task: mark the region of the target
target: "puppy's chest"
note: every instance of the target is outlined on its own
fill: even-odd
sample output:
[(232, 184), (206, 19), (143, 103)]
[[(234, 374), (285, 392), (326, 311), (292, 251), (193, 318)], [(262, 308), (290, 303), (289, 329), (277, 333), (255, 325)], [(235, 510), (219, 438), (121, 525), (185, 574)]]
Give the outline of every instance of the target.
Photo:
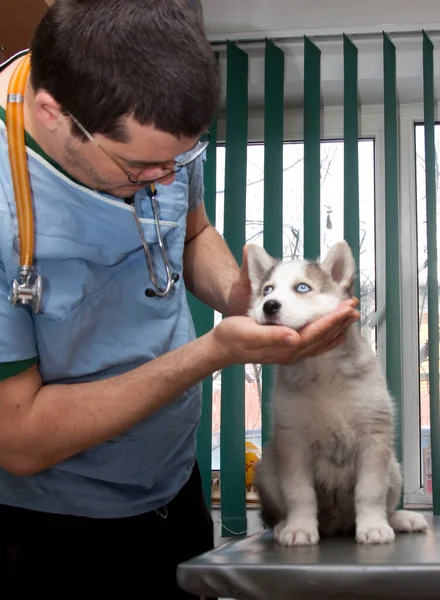
[(371, 418), (371, 412), (367, 402), (359, 401), (359, 381), (348, 377), (335, 365), (323, 361), (319, 370), (284, 370), (278, 379), (275, 391), (274, 405), (277, 422), (286, 434), (290, 429), (292, 438), (297, 435), (307, 443), (312, 460), (321, 459), (329, 463), (329, 466), (342, 467), (354, 461), (357, 455), (357, 449), (369, 434), (369, 422)]
[(343, 415), (334, 415), (325, 419), (321, 419), (310, 426), (309, 435), (309, 444), (310, 457), (313, 462), (320, 461), (328, 462), (330, 467), (343, 468), (355, 461), (357, 454), (357, 449), (359, 440), (354, 429), (349, 422), (345, 419)]
[(285, 432), (285, 436), (290, 429), (292, 439), (298, 435), (307, 445), (310, 459), (314, 462), (318, 460), (326, 462), (332, 467), (343, 468), (355, 461), (357, 454), (357, 449), (367, 433), (367, 417), (360, 406), (353, 405), (350, 401), (345, 402), (340, 398), (323, 393), (320, 397), (308, 398), (295, 397), (289, 410), (278, 413), (278, 421)]

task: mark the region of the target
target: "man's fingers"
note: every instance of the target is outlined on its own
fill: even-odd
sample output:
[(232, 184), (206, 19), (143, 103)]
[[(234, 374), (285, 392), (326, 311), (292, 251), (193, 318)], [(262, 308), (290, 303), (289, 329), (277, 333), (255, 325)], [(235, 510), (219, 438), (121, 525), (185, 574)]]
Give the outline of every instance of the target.
[(248, 259), (247, 261), (248, 253), (248, 249), (247, 245), (245, 245), (242, 250), (242, 259), (241, 268), (246, 270), (247, 272), (247, 268)]
[(345, 338), (345, 334), (341, 333), (337, 338), (332, 341), (329, 345), (324, 348), (321, 347), (317, 350), (315, 355), (322, 354), (323, 354), (337, 347), (343, 342)]
[(335, 348), (341, 344), (344, 340), (345, 339), (345, 335), (346, 334), (342, 333), (341, 334), (337, 336), (337, 338), (332, 341), (326, 349), (326, 351), (328, 351)]
[(344, 306), (340, 305), (335, 311), (307, 325), (302, 331), (305, 337), (306, 334), (312, 336), (320, 336), (332, 331), (339, 329), (346, 329), (348, 325), (359, 319), (359, 312), (354, 310), (349, 306)]
[(279, 346), (294, 347), (298, 346), (303, 343), (301, 335), (296, 331), (286, 327), (278, 326), (264, 326), (260, 329), (261, 339), (261, 345), (273, 346), (275, 347)]
[(345, 335), (346, 332), (349, 327), (359, 319), (354, 316), (348, 316), (334, 328), (330, 329), (325, 339), (332, 341), (341, 335)]
[(359, 299), (355, 297), (350, 297), (352, 298), (343, 301), (342, 304), (345, 305), (352, 306), (350, 307), (356, 308), (359, 304)]
[(340, 329), (343, 323), (348, 319), (348, 315), (345, 312), (338, 315), (334, 314), (323, 317), (313, 322), (301, 329), (301, 336), (304, 342), (311, 342), (317, 339), (322, 339), (323, 336), (331, 336), (336, 331)]
[(354, 323), (356, 319), (354, 320), (352, 316), (348, 317), (338, 326), (337, 331), (338, 329), (341, 333), (346, 331), (347, 328)]
[(316, 351), (318, 354), (322, 353), (327, 346), (334, 343), (343, 336), (348, 328), (354, 321), (353, 315), (349, 315), (342, 319), (338, 318), (329, 321), (325, 318), (315, 322), (304, 328), (301, 332), (302, 345), (305, 352), (309, 351), (313, 353)]
[(310, 357), (318, 356), (323, 354), (337, 347), (344, 341), (345, 337), (345, 333), (341, 333), (329, 341), (323, 342), (323, 340), (317, 341), (313, 344), (309, 344), (302, 349), (298, 354), (298, 358), (302, 358), (303, 356)]

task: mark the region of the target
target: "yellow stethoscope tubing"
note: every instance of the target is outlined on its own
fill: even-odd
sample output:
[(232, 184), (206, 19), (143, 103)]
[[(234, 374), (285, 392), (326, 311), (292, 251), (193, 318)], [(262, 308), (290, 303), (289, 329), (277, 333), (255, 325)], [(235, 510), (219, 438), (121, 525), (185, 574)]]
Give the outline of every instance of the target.
[(15, 199), (20, 252), (20, 267), (32, 268), (34, 248), (34, 228), (32, 203), (24, 134), (24, 97), (25, 89), (30, 70), (30, 54), (23, 58), (15, 69), (9, 82), (6, 106), (6, 122), (9, 159)]

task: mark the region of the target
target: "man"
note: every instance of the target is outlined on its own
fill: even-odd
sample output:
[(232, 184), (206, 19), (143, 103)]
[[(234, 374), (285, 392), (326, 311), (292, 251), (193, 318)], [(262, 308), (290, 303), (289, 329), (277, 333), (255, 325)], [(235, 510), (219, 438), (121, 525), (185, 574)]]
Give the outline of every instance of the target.
[[(201, 410), (200, 380), (234, 363), (283, 363), (327, 350), (340, 342), (346, 326), (358, 317), (353, 300), (340, 307), (333, 315), (297, 333), (280, 327), (262, 328), (244, 316), (250, 294), (245, 259), (240, 270), (220, 235), (208, 223), (203, 204), (203, 134), (216, 113), (219, 91), (219, 72), (199, 18), (186, 0), (55, 0), (36, 30), (31, 45), (31, 70), (24, 96), (24, 114), (35, 228), (35, 265), (44, 282), (40, 312), (10, 304), (10, 286), (19, 266), (16, 210), (9, 163), (5, 111), (9, 81), (22, 56), (16, 56), (0, 70), (0, 516), (2, 566), (14, 596), (40, 592), (47, 598), (110, 597), (122, 589), (124, 598), (132, 598), (139, 587), (143, 597), (189, 598), (176, 586), (176, 564), (212, 547), (212, 522), (204, 505), (195, 457), (196, 434)], [(208, 334), (196, 340), (184, 288), (228, 317)]]

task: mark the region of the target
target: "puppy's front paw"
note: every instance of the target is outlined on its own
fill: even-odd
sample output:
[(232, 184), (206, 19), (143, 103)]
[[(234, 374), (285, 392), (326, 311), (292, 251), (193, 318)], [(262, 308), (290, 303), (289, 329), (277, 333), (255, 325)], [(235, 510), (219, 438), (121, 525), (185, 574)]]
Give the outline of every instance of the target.
[(274, 528), (274, 536), (278, 543), (284, 546), (305, 546), (316, 545), (319, 541), (319, 535), (316, 523), (304, 521), (300, 523), (289, 522), (283, 521)]
[(426, 532), (428, 528), (428, 524), (425, 518), (422, 514), (413, 511), (399, 510), (390, 516), (389, 522), (394, 531), (407, 533), (416, 532)]
[(395, 538), (394, 532), (386, 520), (379, 519), (381, 520), (367, 520), (358, 524), (356, 530), (356, 542), (364, 544), (384, 544), (393, 542)]

